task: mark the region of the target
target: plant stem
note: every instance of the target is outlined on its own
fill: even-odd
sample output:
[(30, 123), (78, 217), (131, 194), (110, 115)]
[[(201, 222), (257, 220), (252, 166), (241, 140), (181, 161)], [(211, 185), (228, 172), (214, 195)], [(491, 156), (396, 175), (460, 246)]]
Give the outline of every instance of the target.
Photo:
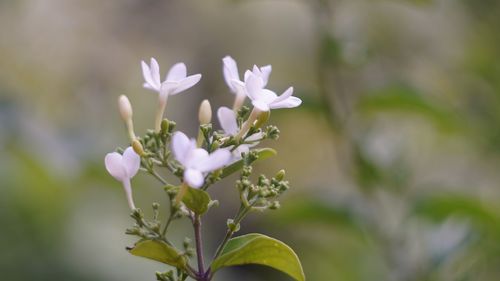
[(149, 171), (152, 176), (154, 177), (163, 184), (166, 185), (168, 182), (164, 179), (163, 179), (152, 167)]
[[(228, 229), (225, 236), (223, 240), (217, 249), (213, 259), (214, 260), (219, 257), (224, 247), (225, 247), (229, 240), (233, 235), (236, 231), (234, 231), (230, 229)], [(237, 214), (234, 219), (233, 223), (237, 225), (241, 222), (241, 221), (245, 216), (251, 209), (251, 207), (246, 207), (243, 205), (241, 205), (239, 210)]]
[(205, 275), (204, 263), (203, 250), (202, 242), (201, 227), (201, 219), (199, 215), (195, 215), (194, 218), (193, 223), (195, 235), (196, 249), (198, 265), (198, 275), (199, 281), (204, 281), (206, 280)]

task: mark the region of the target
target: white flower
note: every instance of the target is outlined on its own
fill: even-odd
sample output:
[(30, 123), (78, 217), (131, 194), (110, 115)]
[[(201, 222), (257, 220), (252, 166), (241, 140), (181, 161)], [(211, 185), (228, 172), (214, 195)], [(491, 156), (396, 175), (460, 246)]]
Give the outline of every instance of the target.
[[(230, 91), (236, 95), (235, 102), (233, 108), (236, 110), (240, 108), (244, 101), (247, 95), (244, 85), (246, 83), (240, 80), (240, 78), (236, 61), (230, 56), (223, 57), (223, 73), (224, 79), (230, 90)], [(245, 73), (244, 77), (245, 81), (251, 72), (262, 76), (263, 80), (267, 82), (272, 69), (271, 65), (264, 66), (260, 68), (254, 65), (253, 71), (247, 70)]]
[(132, 147), (128, 147), (121, 156), (118, 152), (108, 153), (105, 157), (105, 166), (108, 172), (116, 179), (122, 183), (127, 197), (128, 203), (131, 209), (136, 209), (133, 200), (131, 186), (130, 182), (131, 178), (136, 175), (140, 167), (140, 156), (134, 151)]
[(196, 147), (196, 141), (193, 139), (189, 139), (184, 133), (177, 131), (172, 138), (172, 149), (175, 159), (184, 166), (184, 182), (194, 188), (200, 188), (204, 182), (204, 177), (206, 173), (219, 169), (228, 164), (231, 158), (231, 153), (226, 149), (219, 149), (210, 154), (204, 149)]
[[(234, 111), (226, 107), (220, 107), (218, 110), (217, 115), (221, 126), (226, 136), (235, 136), (239, 134), (239, 129), (237, 123), (236, 115)], [(262, 133), (259, 132), (252, 135), (245, 140), (252, 143), (246, 144), (242, 144), (237, 147), (232, 153), (233, 154), (233, 158), (237, 159), (241, 159), (241, 153), (247, 153), (250, 149), (250, 147), (257, 146), (258, 142), (262, 137)]]
[(141, 63), (143, 75), (145, 82), (142, 87), (158, 92), (162, 95), (175, 95), (190, 88), (199, 82), (201, 78), (201, 74), (198, 74), (187, 76), (187, 71), (185, 63), (178, 63), (172, 66), (166, 76), (165, 80), (161, 83), (159, 63), (152, 57), (149, 66), (142, 60)]
[(150, 89), (159, 93), (159, 106), (157, 110), (155, 122), (155, 131), (159, 132), (161, 128), (161, 124), (166, 106), (167, 104), (168, 96), (177, 94), (190, 88), (199, 82), (201, 78), (201, 74), (198, 74), (187, 76), (187, 71), (185, 63), (178, 63), (172, 66), (163, 82), (161, 82), (159, 65), (155, 59), (151, 58), (149, 67), (144, 61), (141, 61), (142, 70), (145, 83), (143, 84), (144, 88)]
[(261, 111), (269, 111), (270, 109), (289, 108), (293, 108), (298, 106), (303, 102), (299, 98), (292, 96), (293, 92), (293, 87), (289, 87), (282, 95), (278, 96), (272, 91), (264, 88), (267, 83), (267, 81), (262, 75), (255, 71), (255, 67), (253, 72), (248, 74), (248, 76), (245, 80), (245, 84), (246, 92), (248, 96), (252, 101), (254, 107)]

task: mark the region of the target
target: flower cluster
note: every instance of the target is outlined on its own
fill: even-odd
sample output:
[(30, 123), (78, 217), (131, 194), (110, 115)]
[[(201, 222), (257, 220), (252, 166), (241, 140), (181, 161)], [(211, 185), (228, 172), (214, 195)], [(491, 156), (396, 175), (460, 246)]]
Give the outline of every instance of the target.
[[(247, 213), (254, 210), (275, 209), (279, 206), (277, 198), (280, 194), (288, 189), (288, 182), (283, 180), (284, 171), (280, 171), (271, 180), (261, 174), (256, 183), (252, 183), (250, 178), (253, 162), (274, 155), (275, 151), (268, 148), (254, 148), (266, 139), (277, 139), (280, 131), (274, 126), (265, 124), (269, 118), (271, 109), (292, 108), (301, 105), (301, 100), (293, 95), (293, 87), (289, 88), (280, 95), (266, 88), (272, 69), (270, 65), (259, 67), (255, 66), (250, 70), (246, 70), (241, 81), (236, 61), (227, 55), (223, 60), (223, 77), (229, 89), (235, 96), (232, 108), (222, 106), (216, 110), (220, 130), (215, 130), (212, 121), (212, 108), (207, 100), (202, 101), (198, 113), (198, 118), (200, 125), (197, 138), (191, 138), (181, 131), (176, 130), (176, 123), (164, 118), (168, 97), (184, 92), (197, 84), (201, 78), (201, 74), (188, 75), (186, 65), (182, 62), (172, 66), (162, 82), (159, 63), (152, 57), (148, 66), (147, 62), (141, 61), (142, 72), (144, 79), (143, 87), (158, 94), (158, 106), (153, 130), (148, 130), (144, 137), (138, 137), (134, 131), (132, 107), (127, 97), (123, 95), (119, 97), (119, 112), (127, 128), (130, 146), (125, 149), (107, 154), (105, 158), (106, 169), (113, 177), (122, 183), (135, 225), (127, 230), (127, 234), (139, 236), (142, 240), (129, 250), (132, 254), (158, 260), (157, 254), (153, 257), (141, 248), (142, 242), (161, 243), (166, 256), (161, 261), (177, 268), (177, 280), (183, 280), (189, 276), (197, 280), (206, 281), (211, 280), (215, 271), (213, 266), (207, 270), (204, 266), (202, 250), (198, 244), (200, 237), (196, 236), (198, 261), (198, 271), (189, 265), (189, 259), (193, 254), (188, 242), (184, 243), (185, 252), (178, 250), (167, 238), (167, 229), (172, 221), (185, 217), (191, 219), (197, 236), (201, 222), (201, 215), (211, 207), (218, 204), (216, 200), (211, 200), (207, 190), (211, 185), (233, 173), (240, 171), (240, 179), (234, 184), (240, 193), (241, 208), (235, 218), (228, 220), (228, 231), (214, 258), (214, 265), (232, 236), (237, 231), (236, 227)], [(131, 180), (141, 170), (156, 178), (165, 188), (170, 202), (169, 216), (163, 225), (159, 220), (159, 203), (153, 203), (154, 215), (153, 221), (148, 221), (134, 203), (132, 193)], [(160, 169), (168, 171), (179, 179), (179, 184), (173, 185), (165, 180)], [(157, 273), (158, 280), (174, 280), (174, 273)], [(251, 108), (244, 105), (247, 96), (251, 103)]]
[[(223, 133), (224, 138), (218, 138), (215, 144), (213, 139), (206, 141), (220, 147), (212, 151), (213, 147), (206, 149), (200, 146), (195, 139), (190, 139), (183, 133), (179, 131), (173, 134), (171, 148), (174, 157), (183, 167), (183, 182), (192, 188), (201, 188), (205, 182), (206, 174), (219, 169), (240, 158), (242, 154), (248, 153), (250, 148), (257, 145), (261, 140), (265, 139), (265, 134), (256, 125), (259, 116), (263, 116), (272, 109), (297, 107), (301, 104), (301, 100), (293, 95), (293, 87), (288, 88), (281, 96), (266, 88), (272, 69), (270, 65), (260, 67), (254, 66), (252, 70), (246, 70), (243, 82), (240, 78), (236, 61), (227, 55), (223, 60), (223, 73), (225, 81), (231, 92), (236, 95), (233, 110), (226, 107), (220, 107), (216, 113)], [(172, 66), (166, 75), (165, 80), (161, 81), (160, 67), (156, 59), (151, 58), (149, 66), (145, 61), (141, 62), (143, 76), (145, 81), (143, 87), (158, 93), (159, 105), (155, 125), (155, 132), (160, 132), (166, 105), (169, 96), (181, 93), (197, 84), (201, 78), (201, 74), (187, 76), (187, 69), (185, 63), (178, 63)], [(118, 180), (122, 182), (131, 208), (136, 209), (131, 195), (130, 179), (138, 172), (140, 161), (139, 154), (148, 158), (143, 148), (144, 140), (140, 140), (135, 136), (132, 120), (132, 107), (127, 97), (123, 95), (119, 97), (119, 108), (121, 116), (126, 124), (134, 150), (130, 147), (125, 150), (123, 156), (116, 152), (110, 153), (105, 157), (105, 164), (109, 173)], [(210, 123), (212, 115), (210, 105), (206, 100), (201, 103), (199, 114), (200, 125), (205, 125)], [(242, 107), (246, 97), (250, 99), (254, 107), (246, 121), (238, 120), (238, 112)]]

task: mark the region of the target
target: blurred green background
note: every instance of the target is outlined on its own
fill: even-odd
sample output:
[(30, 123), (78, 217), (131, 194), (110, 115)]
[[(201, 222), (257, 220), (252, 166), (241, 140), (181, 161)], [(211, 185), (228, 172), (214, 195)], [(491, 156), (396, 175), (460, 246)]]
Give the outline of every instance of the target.
[[(273, 111), (271, 123), (278, 125), (282, 133), (279, 141), (264, 144), (278, 149), (279, 155), (257, 165), (259, 171), (271, 174), (284, 167), (293, 189), (282, 199), (282, 210), (251, 216), (240, 232), (261, 232), (277, 237), (293, 247), (301, 258), (308, 280), (500, 280), (500, 45), (500, 0), (343, 0), (163, 1), (157, 0), (67, 1), (1, 0), (0, 5), (0, 279), (7, 281), (30, 280), (121, 281), (154, 280), (154, 270), (167, 270), (160, 264), (134, 257), (124, 250), (134, 242), (123, 231), (132, 223), (121, 186), (104, 171), (103, 156), (128, 141), (116, 107), (116, 98), (127, 93), (134, 107), (136, 130), (140, 135), (153, 125), (156, 96), (143, 89), (139, 61), (154, 56), (159, 60), (164, 75), (169, 66), (181, 60), (187, 64), (189, 73), (203, 73), (203, 79), (195, 88), (168, 101), (167, 118), (177, 121), (180, 129), (193, 136), (196, 132), (198, 103), (208, 97), (214, 107), (232, 104), (232, 98), (223, 81), (221, 57), (231, 54), (239, 64), (240, 72), (254, 65), (273, 64), (270, 88), (280, 92), (292, 84), (305, 103), (299, 109)], [(222, 206), (210, 212), (204, 226), (208, 254), (222, 238), (226, 219), (237, 210), (236, 193), (230, 179), (213, 189)], [(263, 267), (248, 266), (223, 270), (216, 280), (290, 280), (284, 275)], [(143, 174), (133, 181), (137, 205), (147, 210), (153, 201), (166, 203), (162, 188)], [(173, 227), (178, 242), (191, 230), (187, 224), (176, 222)]]

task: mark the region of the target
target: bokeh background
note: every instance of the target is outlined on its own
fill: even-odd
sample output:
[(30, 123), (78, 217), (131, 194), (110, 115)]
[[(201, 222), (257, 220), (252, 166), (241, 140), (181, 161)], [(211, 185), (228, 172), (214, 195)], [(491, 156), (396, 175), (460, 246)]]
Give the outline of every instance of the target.
[[(136, 129), (141, 135), (153, 125), (156, 96), (143, 89), (139, 61), (154, 56), (159, 60), (163, 75), (174, 62), (185, 61), (189, 73), (203, 73), (203, 80), (188, 92), (170, 99), (166, 117), (177, 122), (180, 129), (193, 136), (196, 132), (198, 103), (208, 97), (214, 107), (232, 104), (232, 98), (223, 81), (221, 57), (231, 55), (239, 62), (240, 72), (254, 65), (273, 64), (270, 88), (280, 92), (292, 84), (304, 102), (298, 110), (273, 110), (271, 122), (282, 130), (280, 140), (263, 144), (278, 149), (278, 156), (257, 164), (258, 171), (272, 174), (284, 167), (293, 189), (282, 198), (280, 211), (250, 216), (240, 232), (261, 232), (282, 239), (296, 250), (302, 261), (308, 280), (389, 280), (400, 281), (435, 280), (500, 280), (500, 2), (495, 0), (263, 0), (244, 1), (75, 0), (1, 0), (0, 11), (0, 279), (7, 281), (47, 280), (104, 281), (154, 280), (154, 272), (168, 270), (161, 264), (130, 256), (124, 249), (135, 241), (123, 233), (132, 223), (121, 186), (104, 171), (103, 155), (127, 143), (126, 134), (117, 112), (116, 98), (127, 93), (134, 106)], [(237, 210), (236, 192), (229, 179), (212, 189), (221, 206), (211, 212), (204, 224), (207, 253), (213, 251), (223, 234), (226, 219)], [(285, 275), (266, 268), (247, 266), (223, 270), (216, 280), (289, 280)], [(166, 203), (162, 188), (143, 174), (133, 179), (136, 204), (147, 210), (153, 201)], [(176, 222), (173, 227), (178, 243), (191, 230), (187, 224)]]

